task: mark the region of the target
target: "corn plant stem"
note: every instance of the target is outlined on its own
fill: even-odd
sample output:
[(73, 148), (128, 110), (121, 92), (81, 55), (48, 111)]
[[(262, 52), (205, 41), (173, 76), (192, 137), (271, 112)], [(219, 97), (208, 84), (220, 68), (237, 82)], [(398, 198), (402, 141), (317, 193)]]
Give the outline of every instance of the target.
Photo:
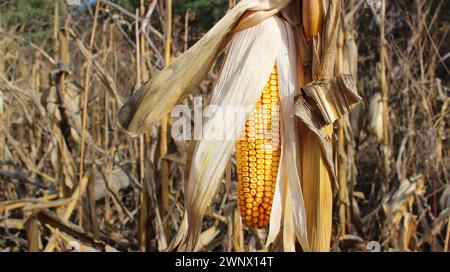
[(444, 252), (449, 252), (450, 242), (450, 215), (449, 213), (447, 224), (447, 230), (445, 242), (444, 248)]
[[(169, 204), (169, 196), (168, 198), (169, 190), (169, 166), (167, 160), (163, 159), (161, 163), (161, 170), (162, 202), (162, 210), (163, 214), (167, 211)], [(165, 51), (164, 60), (166, 66), (170, 63), (171, 53), (171, 45), (172, 23), (172, 0), (166, 0), (167, 17), (166, 26), (166, 30)], [(161, 124), (161, 132), (160, 151), (161, 157), (167, 156), (168, 148), (168, 138), (167, 134), (168, 124), (168, 117), (167, 115), (163, 117)]]
[(184, 48), (183, 48), (185, 52), (188, 48), (189, 32), (189, 22), (190, 12), (191, 12), (189, 8), (186, 11), (185, 15), (184, 30), (184, 34), (183, 38)]
[(54, 49), (54, 56), (56, 60), (57, 58), (58, 50), (57, 45), (58, 47), (58, 41), (59, 23), (59, 0), (54, 0), (54, 25), (53, 29)]
[(388, 119), (389, 112), (388, 103), (388, 91), (386, 83), (386, 62), (385, 33), (385, 10), (386, 0), (381, 0), (380, 21), (380, 86), (382, 94), (382, 99), (383, 109), (382, 113), (383, 127), (383, 164), (385, 181), (387, 182), (389, 173), (389, 142)]
[[(140, 144), (140, 149), (139, 151), (141, 170), (140, 176), (142, 177), (141, 184), (142, 188), (141, 201), (141, 212), (142, 210), (140, 221), (141, 230), (143, 231), (142, 235), (147, 235), (146, 234), (148, 223), (149, 205), (151, 202), (149, 198), (148, 186), (147, 186), (145, 178), (145, 163), (144, 158), (150, 160), (150, 155), (146, 151), (151, 145), (151, 132), (149, 131), (139, 138)], [(149, 5), (148, 11), (146, 15), (145, 11), (145, 7), (144, 0), (141, 0), (140, 5), (140, 14), (141, 18), (140, 33), (140, 45), (139, 47), (141, 56), (139, 57), (140, 67), (139, 65), (140, 84), (141, 84), (149, 79), (148, 71), (145, 65), (146, 48), (145, 45), (145, 27), (147, 16), (152, 13), (154, 8), (156, 4), (156, 1)], [(140, 247), (141, 251), (146, 250), (146, 242), (141, 241)], [(144, 237), (148, 239), (146, 236), (142, 236)]]
[(338, 155), (338, 160), (339, 182), (339, 215), (341, 231), (341, 234), (344, 235), (346, 234), (346, 228), (347, 220), (346, 216), (347, 204), (348, 201), (347, 196), (347, 169), (345, 149), (345, 139), (344, 120), (340, 119), (338, 122), (338, 140), (339, 144), (338, 149), (339, 154)]
[[(323, 252), (329, 251), (331, 238), (332, 224), (332, 215), (333, 197), (330, 174), (323, 155), (319, 141), (314, 133), (302, 124), (300, 139), (301, 143), (302, 185), (303, 190), (307, 223), (307, 231), (310, 250), (314, 252), (319, 251)], [(311, 38), (319, 33), (324, 16), (326, 15), (316, 9), (320, 9), (320, 4), (312, 6), (316, 2), (307, 1), (302, 2), (303, 26), (303, 30), (307, 35), (310, 47), (312, 44)], [(302, 84), (306, 84), (310, 82), (313, 77), (311, 69), (300, 66), (300, 77), (303, 81)], [(325, 136), (331, 140), (333, 132), (333, 123), (325, 126), (321, 129)], [(330, 71), (326, 70), (320, 72), (325, 75), (331, 74)]]
[[(58, 58), (58, 44), (59, 22), (59, 0), (54, 0), (54, 17), (53, 34), (54, 44), (53, 51), (54, 55), (53, 56), (56, 61)], [(66, 192), (65, 179), (63, 178), (59, 181), (60, 197), (66, 197)], [(63, 45), (61, 39), (59, 42), (59, 56), (61, 59)], [(64, 79), (61, 74), (59, 89), (60, 87), (60, 91), (64, 83)], [(60, 162), (60, 169), (61, 174), (64, 174), (62, 170), (64, 166)], [(61, 134), (59, 134), (60, 142), (64, 141)]]
[[(305, 126), (302, 126), (302, 178), (302, 186), (304, 195), (305, 207), (307, 219), (307, 228), (310, 250), (314, 252), (321, 251), (329, 251), (331, 238), (332, 210), (332, 194), (331, 181), (325, 161), (324, 157), (320, 151), (320, 144), (315, 134)], [(326, 136), (331, 136), (333, 131), (333, 126), (329, 125), (321, 129)]]
[[(83, 110), (82, 115), (82, 128), (81, 133), (80, 154), (79, 177), (79, 184), (83, 178), (84, 174), (85, 145), (86, 137), (87, 114), (89, 91), (90, 78), (91, 72), (92, 56), (90, 53), (87, 57), (87, 64), (85, 77), (84, 82)], [(95, 11), (93, 24), (90, 39), (88, 51), (92, 51), (92, 49), (95, 37), (100, 1), (97, 1)], [(82, 225), (82, 212), (81, 201), (80, 203), (79, 224)], [(79, 196), (80, 200), (82, 196), (81, 191)]]
[[(66, 65), (66, 61), (68, 54), (68, 44), (67, 37), (65, 32), (58, 33), (59, 35), (59, 60)], [(70, 193), (70, 189), (65, 183), (65, 179), (61, 179), (60, 184), (60, 188), (62, 195), (62, 197), (66, 198), (68, 197)], [(66, 77), (65, 73), (61, 73), (60, 75), (59, 84), (59, 88), (61, 92), (65, 92), (65, 81)], [(65, 141), (62, 137), (61, 142)]]
[[(339, 218), (341, 231), (341, 235), (346, 235), (346, 228), (347, 220), (346, 215), (348, 194), (347, 191), (347, 170), (345, 142), (345, 122), (343, 118), (338, 120), (338, 161), (339, 189)], [(337, 73), (344, 73), (343, 62), (344, 62), (343, 49), (344, 36), (343, 31), (343, 26), (340, 26), (340, 31), (338, 35), (337, 62)]]
[[(145, 173), (144, 164), (145, 144), (143, 134), (139, 138), (139, 177), (140, 183), (143, 189), (140, 195), (140, 202), (139, 223), (138, 236), (139, 246), (139, 250), (144, 253), (146, 250), (147, 234), (146, 236), (147, 208), (147, 194), (145, 188), (146, 188), (144, 179)], [(140, 86), (142, 84), (141, 79), (141, 49), (144, 45), (141, 42), (139, 32), (139, 10), (136, 9), (135, 31), (136, 47), (136, 76), (137, 86)], [(143, 1), (141, 0), (141, 8), (142, 10)]]

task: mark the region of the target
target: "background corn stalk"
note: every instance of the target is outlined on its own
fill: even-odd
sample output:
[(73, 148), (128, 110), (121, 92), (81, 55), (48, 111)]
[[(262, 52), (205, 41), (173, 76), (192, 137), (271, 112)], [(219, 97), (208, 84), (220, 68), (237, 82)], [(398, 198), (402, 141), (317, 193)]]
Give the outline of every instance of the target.
[[(123, 100), (131, 94), (137, 76), (135, 22), (139, 22), (140, 45), (146, 44), (142, 56), (141, 71), (146, 66), (149, 78), (164, 65), (165, 6), (162, 1), (144, 1), (144, 14), (135, 15), (136, 6), (130, 6), (125, 2), (100, 1), (96, 34), (91, 50), (89, 46), (96, 4), (80, 9), (68, 8), (64, 1), (58, 1), (57, 18), (53, 1), (37, 16), (28, 16), (32, 22), (16, 17), (13, 0), (1, 8), (0, 31), (0, 96), (3, 101), (0, 112), (0, 248), (4, 251), (44, 250), (55, 230), (59, 230), (54, 246), (56, 251), (67, 251), (74, 240), (81, 244), (80, 249), (140, 251), (138, 220), (141, 209), (141, 192), (147, 194), (148, 202), (146, 251), (161, 251), (178, 229), (184, 207), (182, 186), (187, 147), (168, 138), (169, 188), (167, 214), (161, 214), (162, 187), (160, 158), (161, 126), (152, 127), (145, 139), (145, 183), (140, 183), (140, 142), (131, 139), (116, 127), (116, 111)], [(380, 10), (366, 1), (348, 0), (342, 5), (358, 47), (358, 89), (366, 102), (361, 105), (359, 114), (351, 115), (352, 134), (345, 134), (347, 160), (354, 158), (357, 171), (347, 170), (348, 200), (345, 235), (337, 235), (341, 229), (337, 208), (332, 215), (331, 240), (343, 251), (366, 251), (367, 241), (379, 241), (384, 251), (448, 251), (449, 231), (448, 130), (448, 71), (449, 63), (447, 38), (449, 28), (448, 3), (430, 0), (410, 2), (386, 1), (385, 28), (386, 87), (390, 90), (387, 99), (389, 110), (390, 171), (387, 176), (382, 175), (384, 167), (382, 147), (376, 138), (370, 124), (369, 102), (380, 88)], [(207, 214), (200, 245), (195, 250), (255, 251), (264, 250), (265, 231), (255, 232), (243, 225), (235, 208), (237, 191), (235, 161), (232, 157), (228, 175), (229, 185), (223, 182)], [(174, 1), (172, 47), (174, 58), (200, 38), (211, 25), (204, 25), (202, 11), (192, 6), (187, 19), (184, 1)], [(195, 92), (207, 101), (220, 66), (220, 60)], [(83, 131), (82, 112), (86, 108), (84, 175), (87, 179), (80, 183), (80, 145)], [(88, 58), (92, 62), (87, 107), (83, 103)], [(226, 11), (229, 3), (223, 0), (218, 6), (207, 21), (214, 22)], [(348, 147), (354, 141), (355, 148), (353, 155)], [(185, 103), (190, 106), (194, 103), (189, 98)], [(88, 192), (79, 198), (79, 190)], [(52, 212), (54, 216), (40, 213), (43, 211)], [(67, 216), (71, 209), (74, 215)]]

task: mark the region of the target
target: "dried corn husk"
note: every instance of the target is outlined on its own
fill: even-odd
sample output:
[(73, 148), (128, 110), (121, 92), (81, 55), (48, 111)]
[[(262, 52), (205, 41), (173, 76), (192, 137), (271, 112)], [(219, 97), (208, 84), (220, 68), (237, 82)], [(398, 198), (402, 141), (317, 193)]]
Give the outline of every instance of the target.
[[(278, 67), (279, 85), (281, 105), (282, 147), (281, 160), (274, 201), (271, 217), (269, 241), (278, 234), (283, 218), (291, 218), (292, 233), (284, 235), (294, 241), (296, 236), (302, 245), (307, 251), (306, 226), (302, 195), (295, 157), (296, 151), (294, 136), (293, 116), (294, 96), (297, 85), (295, 70), (296, 65), (294, 36), (290, 26), (277, 17), (271, 17), (260, 24), (242, 31), (234, 35), (231, 42), (231, 46), (220, 77), (214, 89), (211, 104), (223, 107), (229, 105), (239, 105), (251, 110), (256, 103), (275, 63)], [(203, 216), (221, 180), (226, 164), (234, 149), (235, 140), (208, 140), (218, 139), (227, 133), (236, 136), (240, 135), (246, 119), (239, 119), (228, 123), (222, 114), (215, 114), (204, 124), (204, 129), (209, 138), (199, 141), (195, 149), (188, 183), (185, 188), (186, 196), (186, 214), (179, 232), (171, 247), (175, 247), (179, 243), (179, 250), (191, 250), (195, 247), (201, 228)], [(285, 197), (279, 197), (287, 188), (291, 191), (293, 209), (286, 209)], [(294, 246), (289, 249), (294, 250)]]
[(383, 107), (382, 98), (380, 93), (377, 93), (371, 97), (369, 104), (369, 130), (376, 136), (379, 141), (382, 141), (383, 137), (383, 118), (382, 120), (383, 112)]
[(302, 17), (303, 27), (305, 35), (309, 38), (317, 35), (320, 31), (322, 23), (323, 17), (323, 8), (322, 4), (323, 4), (321, 0), (302, 0)]

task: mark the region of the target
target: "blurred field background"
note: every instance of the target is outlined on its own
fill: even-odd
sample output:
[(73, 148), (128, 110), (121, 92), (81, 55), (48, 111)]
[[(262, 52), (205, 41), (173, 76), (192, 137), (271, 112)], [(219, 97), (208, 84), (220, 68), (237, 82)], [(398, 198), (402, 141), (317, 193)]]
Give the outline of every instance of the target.
[[(197, 42), (235, 2), (231, 0), (172, 0), (172, 20), (167, 17), (168, 1), (156, 0), (81, 0), (80, 5), (68, 6), (75, 1), (49, 0), (1, 0), (0, 5), (0, 251), (161, 251), (170, 242), (179, 227), (184, 208), (183, 191), (184, 171), (190, 143), (170, 140), (170, 120), (167, 132), (156, 124), (143, 139), (129, 137), (116, 123), (116, 111), (124, 100), (138, 87), (164, 66), (168, 43), (173, 59)], [(367, 242), (378, 241), (382, 251), (449, 251), (450, 241), (449, 95), (450, 39), (450, 5), (449, 1), (429, 0), (387, 1), (385, 19), (385, 54), (380, 55), (380, 15), (376, 0), (344, 0), (345, 16), (358, 50), (357, 88), (365, 101), (350, 115), (342, 135), (346, 144), (335, 153), (346, 169), (342, 182), (346, 185), (335, 201), (333, 221), (333, 251), (368, 251)], [(197, 251), (263, 251), (267, 230), (251, 230), (241, 223), (237, 206), (235, 162), (232, 158), (216, 198), (205, 219)], [(207, 101), (220, 68), (219, 60), (195, 94)], [(387, 123), (382, 121), (384, 100), (388, 106)], [(384, 85), (380, 76), (385, 69), (386, 80)], [(185, 103), (192, 106), (192, 96)], [(387, 92), (385, 101), (382, 88)]]

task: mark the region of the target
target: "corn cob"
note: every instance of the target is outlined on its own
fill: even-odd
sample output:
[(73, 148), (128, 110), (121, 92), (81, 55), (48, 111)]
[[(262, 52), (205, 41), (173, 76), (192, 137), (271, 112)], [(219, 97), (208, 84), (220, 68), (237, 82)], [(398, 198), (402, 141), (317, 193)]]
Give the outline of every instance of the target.
[(238, 180), (239, 200), (241, 215), (245, 220), (248, 226), (256, 228), (261, 228), (265, 226), (269, 223), (270, 215), (277, 176), (280, 156), (279, 103), (279, 96), (277, 70), (275, 65), (268, 81), (263, 89), (262, 94), (255, 106), (254, 110), (250, 113), (243, 132), (240, 139), (236, 142), (236, 155)]

